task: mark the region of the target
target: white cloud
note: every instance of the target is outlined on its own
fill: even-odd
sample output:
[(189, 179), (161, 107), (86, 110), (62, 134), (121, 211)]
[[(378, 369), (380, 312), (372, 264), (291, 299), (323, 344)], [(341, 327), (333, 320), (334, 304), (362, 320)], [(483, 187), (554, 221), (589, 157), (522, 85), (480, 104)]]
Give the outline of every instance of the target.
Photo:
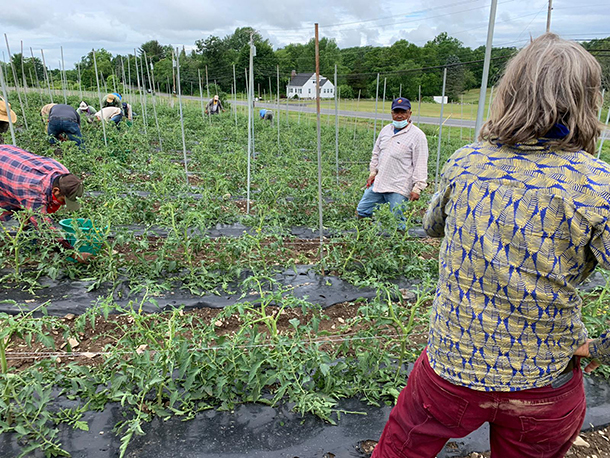
[[(148, 40), (155, 39), (164, 44), (193, 46), (195, 41), (213, 34), (221, 37), (231, 33), (238, 27), (252, 25), (277, 48), (296, 42), (305, 43), (314, 36), (314, 22), (320, 22), (320, 36), (335, 39), (340, 47), (371, 45), (388, 45), (399, 39), (405, 39), (419, 46), (444, 31), (472, 48), (485, 44), (489, 12), (489, 0), (412, 0), (406, 3), (395, 0), (378, 1), (364, 0), (312, 0), (305, 2), (298, 0), (232, 0), (230, 4), (209, 0), (194, 2), (190, 0), (133, 0), (128, 3), (115, 0), (107, 0), (102, 3), (66, 1), (22, 0), (3, 5), (2, 28), (9, 36), (12, 52), (19, 52), (19, 41), (23, 40), (27, 56), (31, 45), (39, 57), (41, 48), (45, 49), (48, 66), (55, 67), (59, 59), (59, 49), (62, 45), (68, 69), (92, 48), (105, 48), (115, 54), (127, 54)], [(529, 34), (536, 36), (545, 31), (547, 0), (499, 0), (494, 45), (523, 45), (529, 38)], [(568, 38), (599, 38), (610, 35), (594, 35), (608, 31), (610, 9), (600, 7), (600, 0), (582, 0), (576, 4), (555, 3), (552, 18), (552, 30)]]

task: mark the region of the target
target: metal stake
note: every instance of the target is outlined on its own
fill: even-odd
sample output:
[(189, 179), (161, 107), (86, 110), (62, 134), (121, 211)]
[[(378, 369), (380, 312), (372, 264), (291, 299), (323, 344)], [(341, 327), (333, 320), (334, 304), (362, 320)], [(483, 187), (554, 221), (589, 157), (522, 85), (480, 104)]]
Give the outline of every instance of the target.
[(316, 100), (317, 122), (317, 145), (318, 179), (318, 197), (319, 229), (320, 251), (320, 261), (323, 261), (323, 218), (322, 195), (322, 175), (321, 170), (322, 166), (321, 149), (321, 119), (320, 96), (320, 73), (319, 50), (319, 43), (318, 22), (315, 25), (315, 49), (316, 71)]
[(44, 55), (44, 51), (41, 49), (42, 60), (43, 64), (44, 75), (46, 80), (50, 98), (51, 103), (54, 103), (52, 94), (51, 89), (49, 74), (48, 74)]
[(443, 74), (443, 82), (441, 100), (441, 104), (440, 121), (438, 137), (437, 160), (436, 166), (435, 185), (436, 189), (438, 190), (439, 183), (438, 180), (440, 160), (441, 150), (442, 129), (443, 125), (443, 117), (444, 103), (446, 84), (447, 67), (445, 67)]
[(97, 86), (98, 98), (100, 109), (100, 117), (102, 122), (104, 142), (106, 147), (108, 146), (106, 131), (106, 125), (102, 110), (102, 98), (100, 88), (98, 72), (96, 58), (96, 52), (93, 48), (94, 68), (96, 76), (96, 82)]
[(418, 94), (418, 121), (417, 125), (419, 128), (419, 126), (421, 122), (421, 85), (419, 85)]
[(337, 187), (339, 184), (339, 138), (338, 115), (338, 97), (337, 74), (337, 66), (335, 63), (334, 84), (335, 108), (335, 141), (336, 163), (336, 177)]
[(280, 83), (279, 70), (279, 66), (278, 64), (276, 68), (277, 80), (277, 106), (276, 110), (277, 116), (276, 115), (277, 134), (278, 152), (278, 156), (280, 153), (280, 127), (279, 110), (280, 104)]
[(24, 60), (23, 41), (21, 41), (21, 66), (23, 83), (24, 93), (24, 97), (26, 108), (30, 109), (29, 108), (27, 97), (28, 88), (27, 83), (24, 67)]
[(2, 65), (0, 65), (0, 81), (2, 88), (3, 93), (6, 112), (8, 116), (8, 121), (11, 134), (12, 142), (13, 146), (17, 146), (16, 141), (14, 128), (11, 115), (11, 110), (9, 106), (8, 96), (3, 72)]
[(475, 139), (478, 135), (483, 123), (484, 107), (485, 103), (488, 80), (492, 46), (495, 21), (497, 6), (497, 0), (492, 0), (490, 11), (487, 39), (484, 59), (483, 70), (477, 115), (475, 126)]
[[(149, 89), (150, 87), (153, 103), (153, 112), (155, 119), (156, 126), (158, 134), (159, 141), (159, 145), (161, 149), (163, 148), (162, 143), (161, 133), (156, 109), (156, 99), (154, 83), (154, 76), (154, 72), (150, 71), (149, 63), (147, 59), (146, 51), (143, 51), (144, 55), (144, 62), (146, 66), (149, 83)], [(152, 62), (150, 62), (150, 66), (152, 66)]]
[(64, 61), (63, 50), (63, 46), (60, 46), (61, 54), (61, 61), (62, 87), (64, 102), (64, 104), (67, 104), (66, 86), (67, 82), (66, 78)]
[[(8, 34), (4, 33), (5, 38), (10, 66), (12, 71), (13, 77), (21, 111), (24, 123), (26, 130), (28, 129), (28, 126), (26, 114), (22, 99), (21, 98), (21, 93), (16, 71), (14, 64), (12, 60), (12, 56), (9, 45), (7, 35)], [(22, 57), (23, 60), (23, 54)]]
[(610, 119), (610, 107), (609, 107), (606, 118), (604, 131), (602, 133), (601, 140), (598, 152), (597, 157), (599, 160), (601, 154), (606, 135), (606, 133)]
[[(134, 47), (134, 60), (136, 73), (138, 90), (140, 102), (140, 107), (142, 108), (142, 112), (144, 128), (145, 135), (147, 135), (147, 128), (146, 115), (144, 110), (144, 106), (141, 82), (138, 61), (137, 53)], [(173, 57), (173, 50), (172, 55)]]
[(178, 48), (176, 48), (176, 64), (177, 80), (177, 84), (179, 104), (179, 108), (181, 128), (182, 139), (183, 147), (183, 152), (185, 171), (185, 175), (186, 183), (188, 186), (189, 182), (188, 176), (187, 155), (185, 137), (184, 121), (183, 114), (183, 110), (181, 94), (180, 69), (179, 58), (180, 56)]
[(199, 68), (198, 71), (198, 80), (200, 92), (200, 101), (202, 117), (204, 124), (206, 120), (205, 115), (203, 101), (203, 95), (202, 88), (201, 73)]
[(378, 113), (378, 103), (379, 83), (380, 76), (378, 72), (377, 76), (376, 85), (375, 112), (374, 125), (373, 148), (374, 147), (376, 140), (377, 117)]
[(247, 215), (250, 211), (250, 201), (251, 179), (251, 162), (253, 143), (253, 112), (254, 90), (254, 84), (253, 61), (255, 50), (253, 39), (253, 35), (251, 32), (250, 41), (249, 68), (248, 89), (248, 145), (247, 168)]
[[(209, 86), (208, 73), (208, 69), (206, 64), (205, 68), (206, 72), (206, 86), (208, 101), (207, 103), (209, 104), (210, 98)], [(211, 112), (212, 111), (208, 110), (208, 120), (211, 125)]]

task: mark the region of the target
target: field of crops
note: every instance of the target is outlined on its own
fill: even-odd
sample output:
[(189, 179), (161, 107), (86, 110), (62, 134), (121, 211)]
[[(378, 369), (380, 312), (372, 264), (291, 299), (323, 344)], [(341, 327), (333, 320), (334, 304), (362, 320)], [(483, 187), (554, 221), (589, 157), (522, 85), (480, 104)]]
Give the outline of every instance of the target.
[[(346, 412), (337, 407), (342, 398), (356, 398), (373, 405), (393, 404), (406, 379), (406, 369), (427, 342), (427, 315), (437, 276), (438, 240), (415, 237), (413, 231), (400, 232), (389, 208), (379, 209), (374, 220), (357, 220), (354, 211), (364, 188), (374, 136), (372, 124), (341, 118), (336, 155), (334, 118), (322, 121), (322, 196), (324, 240), (319, 239), (317, 142), (315, 118), (281, 115), (279, 126), (256, 119), (249, 204), (247, 197), (247, 119), (241, 110), (206, 118), (195, 101), (184, 106), (186, 174), (178, 104), (157, 101), (158, 130), (149, 98), (147, 123), (138, 115), (132, 127), (107, 128), (107, 147), (101, 126), (83, 124), (86, 149), (80, 150), (69, 142), (55, 148), (47, 143), (33, 93), (28, 104), (29, 129), (17, 129), (17, 145), (34, 153), (55, 158), (86, 182), (84, 204), (78, 215), (57, 214), (57, 219), (76, 216), (91, 219), (104, 238), (100, 253), (85, 265), (70, 261), (68, 253), (56, 250), (51, 227), (36, 232), (23, 229), (27, 214), (0, 228), (1, 301), (0, 330), (0, 432), (11, 432), (25, 454), (38, 449), (45, 456), (67, 456), (58, 435), (67, 428), (89, 430), (83, 414), (119, 404), (124, 418), (112, 431), (121, 438), (120, 456), (128, 453), (131, 440), (155, 417), (188, 419), (207, 409), (229, 411), (244, 403), (290, 406), (294, 411), (336, 423)], [(434, 187), (438, 127), (422, 126), (430, 145), (429, 188), (407, 210), (407, 229), (418, 228)], [(294, 294), (298, 284), (286, 280), (290, 271), (303, 275), (311, 290), (340, 287), (372, 292), (366, 299), (313, 301), (305, 294)], [(592, 336), (608, 327), (606, 287), (586, 294), (585, 321)], [(180, 300), (168, 306), (170, 297), (229, 298), (218, 308), (184, 307)], [(456, 129), (443, 131), (441, 162), (466, 141)], [(89, 295), (48, 295), (49, 285), (77, 285)], [(67, 102), (76, 107), (80, 100), (72, 96)]]

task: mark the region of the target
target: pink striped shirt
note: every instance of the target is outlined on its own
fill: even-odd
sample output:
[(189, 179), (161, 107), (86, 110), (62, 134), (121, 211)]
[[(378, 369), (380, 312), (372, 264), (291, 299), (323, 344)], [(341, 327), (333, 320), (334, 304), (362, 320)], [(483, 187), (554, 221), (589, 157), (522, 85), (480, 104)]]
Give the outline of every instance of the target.
[(427, 187), (428, 144), (425, 134), (416, 126), (411, 123), (395, 134), (393, 124), (386, 125), (380, 132), (373, 151), (370, 166), (370, 174), (377, 173), (373, 186), (373, 191), (381, 193), (389, 192), (398, 193), (408, 198), (411, 192), (419, 193)]

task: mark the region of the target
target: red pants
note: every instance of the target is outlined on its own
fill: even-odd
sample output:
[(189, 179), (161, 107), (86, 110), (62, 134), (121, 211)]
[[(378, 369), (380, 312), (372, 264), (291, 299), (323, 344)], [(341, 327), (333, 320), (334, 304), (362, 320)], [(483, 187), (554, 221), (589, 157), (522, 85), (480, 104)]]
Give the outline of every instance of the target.
[(513, 392), (490, 392), (478, 391), (452, 384), (436, 374), (429, 364), (425, 349), (416, 362), (407, 384), (401, 393), (385, 427), (372, 458), (433, 458), (441, 451), (448, 439), (464, 437), (486, 422), (490, 422), (490, 436), (491, 454), (492, 458), (537, 458), (564, 457), (579, 433), (584, 420), (586, 407), (582, 373), (579, 363), (574, 365), (572, 380), (557, 388), (549, 386)]

